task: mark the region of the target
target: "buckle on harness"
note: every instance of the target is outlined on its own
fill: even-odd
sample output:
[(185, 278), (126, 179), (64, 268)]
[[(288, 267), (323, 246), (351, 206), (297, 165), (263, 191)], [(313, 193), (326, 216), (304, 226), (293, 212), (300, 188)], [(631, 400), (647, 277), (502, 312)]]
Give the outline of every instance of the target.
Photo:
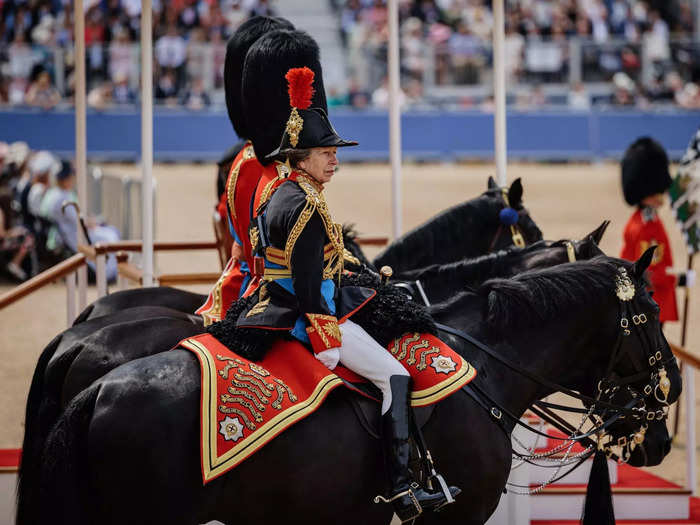
[(491, 407), (490, 412), (493, 417), (498, 420), (500, 420), (502, 416), (502, 412), (496, 407)]

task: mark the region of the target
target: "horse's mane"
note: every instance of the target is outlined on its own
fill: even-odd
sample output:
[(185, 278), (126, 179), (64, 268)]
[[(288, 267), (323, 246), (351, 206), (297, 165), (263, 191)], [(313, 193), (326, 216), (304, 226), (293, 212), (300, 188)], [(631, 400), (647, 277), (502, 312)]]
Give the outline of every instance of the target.
[(477, 292), (486, 301), (484, 316), (488, 328), (493, 331), (505, 331), (569, 316), (571, 311), (591, 305), (615, 294), (615, 278), (620, 267), (630, 270), (631, 262), (604, 256), (598, 256), (590, 260), (564, 264), (549, 268), (528, 271), (509, 279), (492, 279), (483, 283)]
[(373, 263), (377, 267), (387, 264), (393, 265), (394, 259), (402, 260), (405, 255), (412, 255), (411, 260), (415, 258), (414, 251), (430, 247), (436, 247), (448, 242), (447, 238), (456, 230), (460, 231), (465, 228), (467, 218), (476, 219), (488, 219), (497, 220), (497, 216), (492, 217), (487, 212), (496, 192), (492, 190), (483, 193), (478, 197), (457, 204), (441, 212), (429, 220), (399, 237), (374, 259)]
[(397, 278), (408, 280), (419, 280), (428, 275), (435, 278), (444, 277), (448, 279), (453, 275), (469, 274), (472, 282), (480, 282), (492, 276), (502, 274), (501, 266), (512, 259), (534, 251), (557, 245), (557, 243), (551, 244), (544, 241), (538, 241), (523, 248), (511, 246), (498, 251), (472, 258), (467, 258), (460, 261), (443, 264), (437, 264), (400, 273)]

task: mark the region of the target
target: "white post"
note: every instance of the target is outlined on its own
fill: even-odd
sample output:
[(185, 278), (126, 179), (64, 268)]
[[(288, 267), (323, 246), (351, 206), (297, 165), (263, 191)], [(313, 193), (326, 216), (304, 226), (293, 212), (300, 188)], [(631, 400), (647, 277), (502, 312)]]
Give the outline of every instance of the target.
[(504, 48), (504, 0), (493, 0), (493, 48), (494, 92), (495, 111), (494, 116), (494, 138), (495, 156), (497, 179), (500, 186), (505, 186), (507, 182), (506, 167), (506, 100), (505, 77)]
[(106, 254), (101, 253), (96, 256), (96, 274), (97, 296), (99, 299), (107, 294), (107, 288), (106, 265)]
[(68, 274), (65, 278), (66, 282), (67, 304), (66, 308), (67, 322), (67, 326), (70, 327), (75, 319), (76, 317), (76, 300), (75, 296), (76, 286), (76, 273), (75, 272)]
[(696, 442), (696, 435), (695, 428), (696, 424), (695, 405), (695, 370), (689, 363), (685, 363), (683, 374), (683, 389), (685, 393), (686, 419), (686, 478), (687, 490), (691, 491), (693, 496), (697, 496), (697, 465)]
[(393, 225), (392, 234), (395, 239), (401, 234), (402, 230), (401, 165), (400, 81), (399, 58), (399, 27), (398, 0), (388, 0), (389, 38), (388, 70), (389, 84), (389, 123), (390, 157), (392, 172), (392, 209)]
[(142, 258), (143, 286), (153, 286), (153, 201), (152, 178), (153, 150), (153, 97), (152, 74), (152, 11), (151, 0), (143, 0), (141, 15), (141, 151), (142, 173)]
[(86, 264), (77, 269), (78, 296), (78, 306), (80, 313), (84, 310), (87, 304), (87, 297), (88, 275), (87, 265)]
[[(75, 72), (75, 162), (78, 203), (82, 212), (88, 209), (87, 204), (86, 117), (86, 91), (85, 46), (84, 13), (83, 0), (74, 0), (74, 30), (75, 52), (74, 62)], [(81, 312), (85, 307), (87, 302), (87, 266), (83, 266), (77, 270), (78, 294), (78, 306)], [(87, 242), (82, 228), (78, 227), (78, 243), (83, 244)], [(75, 283), (75, 276), (73, 275), (73, 283)]]

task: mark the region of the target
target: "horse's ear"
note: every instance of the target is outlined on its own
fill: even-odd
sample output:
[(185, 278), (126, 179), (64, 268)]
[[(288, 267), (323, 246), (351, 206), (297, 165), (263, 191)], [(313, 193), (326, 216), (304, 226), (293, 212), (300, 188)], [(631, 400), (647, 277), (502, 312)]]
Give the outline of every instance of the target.
[(599, 255), (604, 255), (604, 253), (599, 247), (596, 241), (590, 233), (583, 240), (579, 241), (574, 244), (576, 253), (577, 259), (585, 260), (590, 259)]
[(513, 182), (510, 187), (508, 192), (508, 196), (510, 207), (515, 208), (520, 207), (522, 203), (523, 189), (522, 185), (521, 178), (516, 178)]
[(487, 189), (488, 190), (498, 189), (498, 186), (493, 176), (489, 176), (488, 180)]
[(651, 263), (655, 251), (657, 247), (655, 245), (648, 248), (642, 255), (634, 264), (632, 270), (637, 280), (641, 279), (644, 273), (647, 269)]
[(604, 220), (599, 227), (598, 227), (588, 235), (595, 244), (599, 245), (602, 238), (611, 221), (607, 220)]

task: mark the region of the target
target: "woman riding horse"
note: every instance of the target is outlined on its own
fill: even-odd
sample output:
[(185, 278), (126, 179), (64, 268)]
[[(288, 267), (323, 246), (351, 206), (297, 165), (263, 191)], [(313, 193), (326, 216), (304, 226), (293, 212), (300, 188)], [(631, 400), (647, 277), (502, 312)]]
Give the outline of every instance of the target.
[[(250, 304), (239, 316), (236, 324), (238, 328), (290, 330), (293, 337), (311, 345), (316, 358), (332, 371), (339, 363), (366, 378), (378, 387), (382, 394), (383, 440), (390, 485), (389, 500), (402, 521), (412, 520), (425, 510), (438, 508), (447, 503), (446, 494), (429, 492), (412, 480), (408, 467), (409, 445), (411, 377), (401, 364), (350, 317), (368, 303), (375, 294), (374, 290), (357, 286), (338, 287), (345, 254), (341, 226), (332, 221), (323, 193), (324, 185), (331, 180), (338, 165), (336, 148), (358, 145), (338, 137), (322, 108), (310, 108), (314, 73), (306, 67), (290, 69), (287, 75), (292, 110), (279, 148), (270, 155), (285, 158), (290, 169), (285, 177), (270, 186), (271, 195), (258, 207), (258, 219), (251, 231), (251, 243), (260, 262), (264, 262), (264, 280)], [(452, 496), (460, 490), (451, 486)]]

